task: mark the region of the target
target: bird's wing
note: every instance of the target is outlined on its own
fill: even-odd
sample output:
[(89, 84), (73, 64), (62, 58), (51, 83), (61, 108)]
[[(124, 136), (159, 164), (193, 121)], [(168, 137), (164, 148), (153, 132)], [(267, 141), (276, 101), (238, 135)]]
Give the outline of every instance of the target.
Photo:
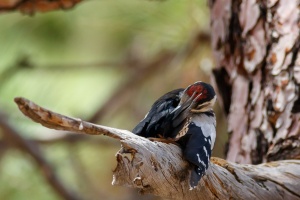
[(180, 88), (182, 89), (177, 89), (167, 93), (158, 99), (152, 106), (150, 110), (144, 119), (134, 128), (132, 132), (140, 136), (145, 137), (158, 137), (158, 134), (163, 134), (164, 130), (164, 120), (169, 117), (168, 116), (178, 105), (180, 101), (181, 95), (184, 89)]
[(195, 166), (191, 173), (190, 184), (191, 188), (192, 188), (196, 187), (199, 181), (204, 174), (208, 167), (212, 151), (211, 148), (211, 143), (212, 143), (210, 135), (206, 136), (204, 135), (202, 130), (201, 127), (196, 125), (195, 123), (191, 122), (188, 127), (188, 131), (187, 132), (183, 137), (179, 139), (178, 143), (182, 145), (183, 149), (183, 155), (186, 160), (195, 165)]

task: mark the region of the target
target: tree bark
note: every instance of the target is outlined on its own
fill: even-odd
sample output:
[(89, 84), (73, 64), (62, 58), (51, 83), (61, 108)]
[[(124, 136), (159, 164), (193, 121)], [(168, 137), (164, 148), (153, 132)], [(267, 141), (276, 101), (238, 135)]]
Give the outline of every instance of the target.
[(300, 45), (300, 0), (294, 0), (242, 0), (210, 0), (211, 13), (212, 45), (217, 63), (217, 67), (214, 71), (215, 80), (223, 107), (228, 116), (228, 129), (230, 136), (227, 155), (227, 160), (240, 163), (251, 163), (255, 164), (270, 161), (285, 159), (300, 159), (300, 125), (299, 121), (300, 101), (299, 95), (300, 73), (300, 55), (299, 51)]
[(113, 184), (131, 187), (140, 189), (142, 193), (149, 193), (166, 198), (177, 199), (197, 200), (206, 199), (269, 199), (271, 195), (276, 199), (300, 199), (299, 185), (300, 181), (300, 161), (294, 160), (279, 161), (258, 165), (250, 165), (236, 164), (217, 158), (212, 158), (206, 175), (201, 180), (197, 188), (193, 190), (189, 190), (189, 165), (187, 161), (183, 160), (181, 150), (177, 145), (158, 142), (153, 142), (145, 138), (136, 135), (128, 131), (97, 125), (74, 118), (68, 117), (43, 108), (24, 98), (16, 98), (15, 100), (22, 112), (34, 121), (39, 123), (49, 128), (69, 131), (93, 135), (105, 135), (120, 140), (122, 147), (116, 156), (118, 163), (113, 176)]

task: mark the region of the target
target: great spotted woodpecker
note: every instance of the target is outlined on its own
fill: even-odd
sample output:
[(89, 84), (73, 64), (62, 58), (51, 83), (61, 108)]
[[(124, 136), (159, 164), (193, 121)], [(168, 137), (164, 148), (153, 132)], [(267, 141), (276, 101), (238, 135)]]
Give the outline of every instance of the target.
[(212, 85), (198, 81), (184, 89), (177, 89), (165, 94), (154, 103), (146, 117), (134, 128), (132, 132), (140, 136), (145, 137), (163, 138), (174, 141), (180, 145), (183, 151), (183, 155), (186, 160), (190, 162), (193, 166), (191, 173), (189, 184), (191, 189), (195, 188), (201, 178), (205, 173), (209, 166), (209, 162), (216, 137), (216, 124), (215, 115), (212, 108), (216, 100), (216, 95)]

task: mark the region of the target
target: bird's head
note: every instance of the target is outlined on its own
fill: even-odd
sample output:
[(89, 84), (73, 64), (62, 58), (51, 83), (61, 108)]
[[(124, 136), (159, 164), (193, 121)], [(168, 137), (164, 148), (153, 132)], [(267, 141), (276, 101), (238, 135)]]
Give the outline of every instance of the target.
[(199, 81), (187, 87), (184, 91), (179, 104), (181, 106), (188, 105), (190, 109), (190, 111), (196, 113), (201, 112), (205, 112), (211, 109), (214, 104), (216, 100), (216, 94), (212, 86), (209, 84)]

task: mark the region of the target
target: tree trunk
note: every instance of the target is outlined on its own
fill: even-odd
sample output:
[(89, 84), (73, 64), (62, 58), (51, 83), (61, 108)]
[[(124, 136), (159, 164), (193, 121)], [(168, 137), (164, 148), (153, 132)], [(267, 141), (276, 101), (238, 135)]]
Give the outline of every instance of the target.
[(215, 81), (218, 88), (219, 98), (228, 117), (228, 127), (230, 136), (227, 154), (227, 160), (240, 163), (251, 163), (255, 164), (269, 161), (285, 159), (300, 159), (300, 125), (299, 121), (300, 101), (299, 94), (300, 72), (300, 39), (299, 35), (300, 29), (300, 0), (236, 0), (210, 0), (211, 11), (212, 45), (217, 64), (214, 74)]

